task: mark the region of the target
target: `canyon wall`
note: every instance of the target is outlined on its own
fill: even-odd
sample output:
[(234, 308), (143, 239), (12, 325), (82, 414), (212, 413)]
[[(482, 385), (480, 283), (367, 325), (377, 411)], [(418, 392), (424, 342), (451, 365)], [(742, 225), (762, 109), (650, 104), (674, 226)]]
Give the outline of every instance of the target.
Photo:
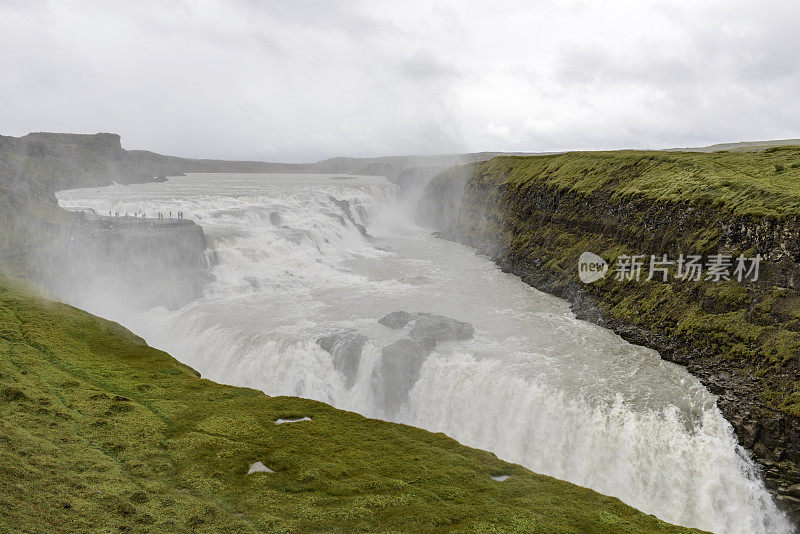
[[(58, 206), (54, 193), (62, 189), (148, 182), (153, 181), (159, 174), (180, 172), (179, 159), (149, 153), (131, 152), (122, 149), (119, 135), (103, 133), (91, 135), (71, 134), (33, 133), (19, 138), (0, 136), (0, 270), (36, 281), (60, 298), (106, 310), (111, 303), (130, 309), (146, 308), (158, 305), (177, 307), (197, 297), (209, 275), (209, 261), (203, 229), (189, 221), (90, 217), (65, 211)], [(111, 299), (110, 294), (126, 302), (113, 303), (96, 301)]]
[[(612, 329), (629, 341), (659, 350), (662, 358), (684, 365), (718, 396), (718, 406), (734, 428), (741, 445), (751, 451), (762, 468), (768, 488), (796, 519), (800, 514), (800, 388), (798, 358), (800, 354), (800, 257), (798, 205), (799, 192), (793, 189), (800, 148), (750, 154), (674, 154), (634, 152), (575, 154), (521, 158), (504, 157), (443, 171), (428, 184), (420, 204), (420, 218), (446, 238), (466, 243), (492, 258), (504, 271), (514, 273), (536, 288), (569, 300), (578, 316)], [(646, 264), (640, 280), (618, 280), (612, 266), (620, 255), (669, 256), (696, 254), (705, 257), (719, 253), (735, 257), (763, 255), (758, 281), (677, 280), (673, 267), (666, 282), (659, 275), (649, 282)], [(586, 285), (578, 278), (578, 259), (584, 251), (600, 255), (612, 267), (602, 280)]]
[(83, 218), (81, 223), (62, 235), (48, 246), (35, 252), (29, 277), (40, 283), (59, 299), (72, 303), (81, 308), (101, 311), (109, 315), (160, 306), (175, 309), (201, 296), (203, 287), (209, 279), (213, 257), (207, 249), (206, 237), (201, 227), (191, 221), (185, 221), (115, 217)]

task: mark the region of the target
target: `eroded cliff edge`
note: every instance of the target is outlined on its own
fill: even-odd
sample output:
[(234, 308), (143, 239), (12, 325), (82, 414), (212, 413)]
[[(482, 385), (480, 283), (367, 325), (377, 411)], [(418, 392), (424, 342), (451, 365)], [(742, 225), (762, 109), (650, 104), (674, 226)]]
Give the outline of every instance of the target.
[[(797, 521), (800, 511), (800, 417), (800, 287), (800, 147), (788, 147), (753, 153), (722, 153), (706, 154), (643, 152), (579, 153), (529, 157), (499, 157), (487, 162), (452, 168), (438, 175), (427, 186), (420, 207), (421, 218), (447, 238), (468, 244), (491, 257), (503, 270), (515, 274), (534, 287), (569, 300), (578, 316), (612, 329), (629, 341), (657, 349), (663, 358), (683, 365), (717, 395), (719, 408), (733, 426), (741, 445), (753, 453), (775, 498)], [(670, 275), (667, 281), (635, 281), (617, 281), (612, 273), (594, 284), (582, 284), (578, 277), (578, 257), (589, 250), (611, 262), (620, 255), (649, 255), (712, 254), (764, 256), (758, 280), (754, 282), (681, 281)]]
[[(0, 270), (34, 280), (60, 298), (84, 305), (98, 304), (90, 300), (120, 300), (119, 307), (127, 309), (146, 308), (161, 305), (173, 308), (197, 298), (209, 276), (210, 259), (206, 253), (206, 240), (202, 228), (190, 221), (89, 216), (60, 209), (54, 193), (62, 189), (148, 182), (164, 179), (162, 175), (179, 173), (181, 159), (122, 149), (119, 135), (103, 133), (90, 135), (46, 133), (33, 133), (19, 138), (0, 136)], [(100, 309), (109, 309), (105, 301)]]

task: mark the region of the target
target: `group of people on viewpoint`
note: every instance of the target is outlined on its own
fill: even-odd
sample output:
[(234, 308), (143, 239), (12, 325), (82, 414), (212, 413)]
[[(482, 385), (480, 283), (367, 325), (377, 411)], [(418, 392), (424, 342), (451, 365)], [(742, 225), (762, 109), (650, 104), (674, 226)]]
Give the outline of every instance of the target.
[[(183, 211), (176, 211), (175, 213), (176, 215), (174, 219), (172, 215), (174, 213), (170, 210), (168, 213), (168, 218), (175, 221), (179, 221), (183, 220), (184, 216)], [(146, 212), (134, 212), (133, 218), (146, 218)], [(109, 211), (109, 217), (113, 217), (120, 218), (120, 212), (116, 211)], [(164, 212), (157, 212), (157, 219), (164, 219)], [(123, 218), (129, 218), (129, 214), (124, 212)]]

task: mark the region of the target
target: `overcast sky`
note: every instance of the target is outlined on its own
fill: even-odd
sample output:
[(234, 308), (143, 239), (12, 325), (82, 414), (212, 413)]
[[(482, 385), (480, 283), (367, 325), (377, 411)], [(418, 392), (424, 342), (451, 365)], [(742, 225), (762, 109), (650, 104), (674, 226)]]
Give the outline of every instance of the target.
[(489, 150), (518, 151), (695, 146), (727, 141), (800, 137), (800, 2), (789, 0), (636, 0), (350, 1), (204, 1), (138, 0), (129, 2), (0, 0), (0, 134), (20, 136), (30, 131), (117, 132), (126, 148), (143, 148), (173, 155), (284, 161), (312, 161), (336, 155), (432, 154)]

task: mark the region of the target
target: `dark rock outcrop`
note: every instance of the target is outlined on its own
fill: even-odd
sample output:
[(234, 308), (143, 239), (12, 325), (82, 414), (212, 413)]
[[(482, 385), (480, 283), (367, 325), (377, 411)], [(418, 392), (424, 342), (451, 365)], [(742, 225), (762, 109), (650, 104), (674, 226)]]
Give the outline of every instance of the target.
[(409, 167), (386, 177), (398, 186), (398, 196), (402, 199), (417, 199), (429, 181), (445, 168), (438, 166), (424, 166), (422, 167)]
[(419, 377), (421, 366), (439, 342), (472, 339), (474, 332), (474, 326), (448, 317), (426, 313), (411, 313), (404, 311), (396, 311), (385, 315), (378, 320), (380, 324), (395, 330), (409, 327), (408, 337), (403, 338), (383, 348), (380, 358), (373, 371), (372, 383), (374, 392), (381, 401), (383, 408), (391, 412), (400, 406), (406, 399), (409, 392)]
[(421, 368), (425, 360), (430, 354), (432, 347), (427, 347), (407, 338), (403, 338), (383, 348), (380, 359), (373, 370), (372, 381), (373, 391), (383, 409), (391, 413), (401, 406), (407, 397), (408, 393), (419, 378)]
[[(472, 325), (448, 317), (426, 313), (411, 313), (403, 311), (397, 311), (385, 315), (377, 320), (380, 324), (395, 330), (409, 328), (408, 335), (383, 347), (381, 353), (372, 371), (371, 380), (372, 393), (380, 407), (388, 413), (393, 414), (406, 400), (409, 392), (419, 378), (422, 365), (439, 342), (471, 339), (475, 331)], [(345, 376), (345, 387), (351, 388), (354, 384), (358, 374), (364, 345), (369, 339), (355, 330), (345, 330), (321, 337), (317, 341), (318, 345), (332, 356), (335, 368)]]
[(428, 183), (419, 202), (416, 215), (420, 222), (436, 229), (444, 229), (448, 227), (458, 214), (467, 181), (476, 168), (474, 164), (448, 168), (443, 171)]
[(115, 217), (93, 217), (54, 238), (49, 247), (32, 251), (33, 267), (29, 274), (35, 280), (39, 281), (55, 295), (73, 304), (97, 307), (98, 299), (107, 300), (110, 307), (128, 310), (149, 308), (159, 306), (175, 309), (201, 296), (204, 285), (209, 281), (212, 259), (207, 253), (206, 237), (201, 227), (189, 220), (169, 221)]
[(404, 311), (396, 311), (385, 315), (378, 320), (379, 323), (392, 329), (399, 329), (405, 327), (413, 318), (412, 314)]
[(411, 339), (424, 346), (432, 348), (438, 343), (441, 342), (472, 339), (474, 332), (474, 327), (470, 324), (446, 317), (442, 316), (423, 313), (415, 314), (409, 334)]
[(345, 330), (347, 331), (338, 332), (320, 338), (316, 341), (322, 349), (331, 354), (335, 368), (345, 376), (345, 386), (349, 388), (353, 386), (357, 376), (361, 357), (364, 344), (368, 341), (367, 337), (352, 330)]
[(372, 236), (367, 231), (365, 226), (356, 221), (351, 210), (351, 205), (349, 201), (336, 199), (335, 197), (329, 195), (329, 198), (341, 211), (345, 219), (350, 222), (353, 226), (357, 228), (364, 238), (371, 240)]
[(426, 313), (411, 313), (404, 311), (396, 311), (385, 315), (378, 320), (379, 323), (393, 329), (398, 329), (410, 326), (409, 338), (425, 346), (434, 347), (436, 343), (441, 342), (472, 339), (474, 332), (474, 327), (468, 323), (456, 320), (448, 317)]

